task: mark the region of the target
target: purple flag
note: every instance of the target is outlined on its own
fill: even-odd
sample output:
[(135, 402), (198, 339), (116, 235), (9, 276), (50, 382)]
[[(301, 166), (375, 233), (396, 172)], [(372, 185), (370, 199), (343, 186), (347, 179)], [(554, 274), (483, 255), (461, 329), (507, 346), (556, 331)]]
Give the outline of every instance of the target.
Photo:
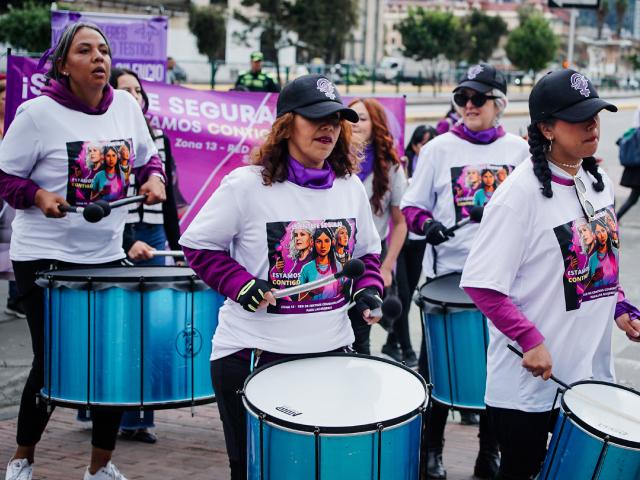
[(93, 23), (102, 29), (109, 41), (112, 49), (112, 66), (120, 68), (126, 68), (136, 72), (140, 78), (162, 82), (165, 82), (167, 49), (168, 18), (161, 16), (131, 15), (125, 14), (109, 14), (90, 12), (53, 11), (51, 17), (52, 39), (52, 46), (55, 46), (67, 25), (72, 23), (81, 22)]

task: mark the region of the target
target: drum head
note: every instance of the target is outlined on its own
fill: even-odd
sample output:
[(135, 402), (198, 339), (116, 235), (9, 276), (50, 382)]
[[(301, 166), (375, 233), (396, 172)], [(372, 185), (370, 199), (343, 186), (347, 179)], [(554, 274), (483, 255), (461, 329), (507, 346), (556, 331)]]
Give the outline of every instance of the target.
[(265, 414), (268, 421), (294, 430), (312, 432), (318, 427), (322, 433), (353, 433), (376, 430), (379, 423), (386, 427), (398, 424), (415, 416), (426, 403), (427, 395), (424, 380), (415, 372), (394, 362), (367, 356), (337, 353), (316, 355), (273, 363), (255, 371), (247, 380), (244, 387), (245, 403), (248, 409), (257, 415)]
[(453, 273), (436, 278), (423, 286), (420, 290), (420, 295), (422, 300), (432, 304), (444, 306), (463, 308), (476, 308), (472, 300), (460, 286), (461, 273)]
[(640, 447), (640, 393), (622, 386), (604, 382), (597, 382), (579, 382), (573, 385), (571, 389), (564, 393), (562, 404), (564, 409), (571, 413), (571, 418), (588, 431), (602, 438), (609, 436), (612, 442), (636, 448)]

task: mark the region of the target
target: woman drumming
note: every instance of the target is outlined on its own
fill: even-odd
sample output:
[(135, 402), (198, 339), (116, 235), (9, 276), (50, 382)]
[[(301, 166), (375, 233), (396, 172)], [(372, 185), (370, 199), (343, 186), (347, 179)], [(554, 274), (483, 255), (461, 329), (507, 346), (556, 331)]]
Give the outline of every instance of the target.
[[(597, 150), (600, 133), (599, 112), (603, 109), (616, 112), (616, 107), (600, 99), (591, 81), (579, 73), (569, 69), (548, 73), (533, 88), (529, 100), (531, 123), (528, 128), (531, 157), (514, 171), (496, 192), (485, 210), (478, 234), (464, 269), (461, 285), (491, 321), (486, 396), (487, 411), (498, 438), (501, 454), (499, 479), (528, 480), (538, 474), (546, 452), (548, 436), (557, 414), (553, 404), (557, 386), (547, 381), (553, 373), (568, 383), (584, 379), (614, 381), (611, 340), (614, 320), (633, 342), (640, 338), (639, 312), (625, 298), (619, 284), (617, 258), (610, 245), (607, 216), (613, 221), (614, 188), (605, 172), (599, 169), (593, 156)], [(599, 267), (612, 261), (615, 266), (593, 283)], [(596, 249), (588, 259), (587, 240), (592, 241), (593, 231), (596, 237)], [(525, 353), (523, 361), (506, 348), (510, 343)], [(602, 258), (598, 257), (600, 251), (609, 249)], [(587, 233), (586, 223), (594, 230)], [(567, 269), (572, 263), (579, 268)], [(592, 258), (598, 267), (591, 267)]]
[[(364, 184), (371, 203), (375, 224), (382, 242), (382, 264), (380, 269), (386, 290), (392, 286), (395, 264), (407, 234), (406, 222), (399, 206), (406, 187), (406, 178), (394, 146), (393, 138), (389, 130), (386, 114), (381, 104), (376, 99), (360, 99), (354, 101), (349, 105), (359, 115), (359, 121), (353, 125), (354, 139), (365, 145), (364, 156), (358, 175)], [(353, 346), (358, 353), (370, 354), (369, 340), (371, 325), (363, 321), (360, 315), (352, 312), (352, 325), (356, 339)], [(402, 346), (409, 358), (412, 351), (408, 329), (398, 324), (396, 333)], [(388, 240), (390, 221), (394, 227)], [(383, 353), (388, 353), (383, 346)]]
[[(45, 402), (37, 402), (37, 397), (44, 384), (44, 290), (35, 284), (37, 272), (53, 268), (119, 265), (125, 256), (120, 242), (127, 212), (119, 208), (96, 224), (87, 223), (81, 215), (63, 213), (59, 207), (80, 198), (75, 190), (92, 185), (89, 178), (71, 180), (68, 167), (89, 144), (114, 145), (128, 138), (136, 153), (136, 174), (142, 183), (141, 192), (147, 194), (147, 204), (165, 200), (164, 174), (140, 109), (131, 96), (123, 92), (116, 92), (108, 85), (111, 63), (111, 50), (103, 33), (94, 25), (80, 23), (69, 26), (62, 35), (51, 57), (52, 67), (41, 96), (22, 104), (0, 147), (0, 190), (2, 198), (18, 210), (14, 223), (10, 252), (19, 292), (23, 299), (32, 340), (34, 361), (22, 395), (17, 428), (17, 448), (7, 467), (6, 480), (31, 480), (35, 449), (51, 415)], [(92, 411), (93, 426), (91, 460), (84, 476), (84, 480), (127, 480), (111, 462), (122, 412), (96, 406)]]
[[(280, 256), (274, 255), (289, 243), (294, 231), (306, 226), (310, 230), (322, 232), (315, 240), (332, 235), (347, 221), (353, 233), (348, 243), (352, 257), (361, 259), (365, 264), (365, 272), (352, 286), (355, 308), (366, 322), (373, 323), (380, 319), (369, 315), (372, 309), (381, 306), (382, 280), (379, 271), (380, 243), (365, 190), (355, 173), (351, 144), (351, 122), (358, 121), (358, 115), (343, 104), (333, 84), (322, 75), (307, 75), (296, 79), (283, 88), (277, 103), (277, 118), (251, 166), (239, 168), (227, 176), (188, 228), (180, 240), (190, 265), (204, 281), (227, 298), (219, 313), (219, 324), (213, 339), (211, 374), (224, 431), (232, 479), (246, 479), (246, 413), (237, 390), (241, 389), (252, 368), (289, 355), (346, 350), (354, 339), (346, 310), (349, 299), (339, 290), (336, 297), (325, 299), (274, 299), (270, 288), (280, 285), (272, 267)], [(289, 271), (291, 259), (285, 257), (283, 271)], [(315, 265), (311, 260), (303, 268)]]
[[(505, 77), (490, 64), (473, 65), (454, 91), (453, 99), (462, 121), (449, 132), (437, 137), (422, 148), (415, 173), (402, 202), (402, 208), (411, 232), (425, 235), (428, 244), (423, 261), (423, 270), (429, 279), (461, 271), (478, 229), (477, 224), (470, 224), (458, 230), (452, 239), (445, 230), (468, 215), (468, 210), (473, 207), (474, 194), (481, 188), (480, 173), (484, 168), (495, 172), (504, 165), (514, 166), (522, 162), (528, 155), (526, 142), (519, 137), (506, 133), (499, 124), (500, 117), (507, 106)], [(434, 401), (427, 424), (428, 478), (447, 478), (442, 462), (445, 424), (449, 408)], [(498, 467), (498, 449), (494, 436), (488, 427), (486, 416), (481, 413), (480, 426), (480, 452), (477, 458), (474, 473), (479, 478), (492, 478)], [(425, 378), (429, 372), (422, 370)], [(501, 253), (496, 250), (491, 256)], [(477, 190), (469, 190), (475, 185)]]

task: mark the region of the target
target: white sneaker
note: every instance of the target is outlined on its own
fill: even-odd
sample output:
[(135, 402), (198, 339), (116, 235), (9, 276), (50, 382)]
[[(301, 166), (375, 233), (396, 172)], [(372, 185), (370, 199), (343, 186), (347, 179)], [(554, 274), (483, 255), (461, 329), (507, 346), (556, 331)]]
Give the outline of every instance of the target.
[(6, 473), (5, 480), (32, 480), (32, 466), (27, 459), (12, 459), (8, 464)]
[(84, 480), (128, 480), (125, 476), (121, 474), (115, 465), (110, 461), (109, 461), (106, 466), (97, 471), (94, 475), (90, 474), (88, 467), (87, 468), (84, 475)]

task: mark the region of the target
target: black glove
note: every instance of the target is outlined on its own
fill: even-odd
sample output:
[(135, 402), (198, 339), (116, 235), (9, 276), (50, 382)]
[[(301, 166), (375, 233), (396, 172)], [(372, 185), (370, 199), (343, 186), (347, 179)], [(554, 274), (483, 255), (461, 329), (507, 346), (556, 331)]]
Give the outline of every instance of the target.
[(378, 291), (374, 288), (370, 287), (366, 287), (357, 291), (353, 296), (355, 304), (354, 308), (358, 313), (361, 318), (364, 311), (368, 309), (373, 310), (377, 308), (381, 308), (382, 304), (382, 300)]
[(427, 243), (435, 246), (440, 244), (446, 241), (451, 237), (455, 236), (453, 232), (447, 232), (447, 228), (440, 222), (435, 220), (428, 220), (424, 225), (424, 232), (426, 239)]
[(271, 290), (269, 283), (264, 280), (254, 278), (248, 282), (241, 288), (236, 300), (245, 310), (252, 312), (256, 311), (260, 303), (264, 298), (265, 294)]

